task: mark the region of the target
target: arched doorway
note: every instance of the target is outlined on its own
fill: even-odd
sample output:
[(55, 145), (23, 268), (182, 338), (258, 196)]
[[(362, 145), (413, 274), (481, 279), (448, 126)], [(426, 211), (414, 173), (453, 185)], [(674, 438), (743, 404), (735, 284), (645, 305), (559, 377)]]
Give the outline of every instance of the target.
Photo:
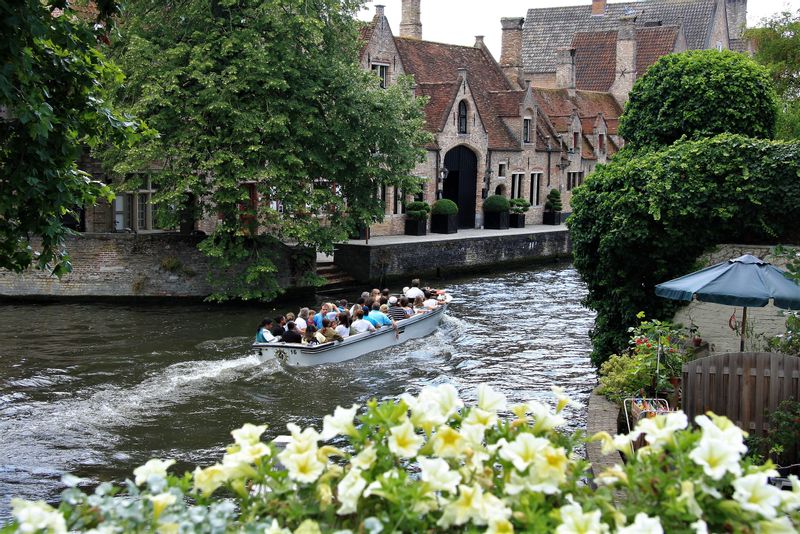
[(474, 152), (465, 146), (457, 146), (446, 153), (444, 160), (444, 165), (447, 169), (448, 173), (443, 185), (443, 197), (453, 201), (459, 206), (459, 228), (475, 228), (475, 220), (477, 185), (477, 158)]

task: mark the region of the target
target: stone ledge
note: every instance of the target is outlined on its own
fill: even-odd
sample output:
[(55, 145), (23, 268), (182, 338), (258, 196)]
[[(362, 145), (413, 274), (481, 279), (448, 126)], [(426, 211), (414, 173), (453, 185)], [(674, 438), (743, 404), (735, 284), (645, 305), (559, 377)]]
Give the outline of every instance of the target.
[[(620, 410), (619, 406), (597, 393), (598, 387), (590, 394), (587, 411), (587, 435), (591, 436), (600, 431), (608, 432), (612, 436), (618, 433), (617, 423)], [(601, 472), (615, 465), (623, 465), (622, 457), (618, 454), (603, 455), (601, 451), (601, 444), (597, 442), (586, 443), (587, 460), (592, 464), (592, 474), (595, 476)]]

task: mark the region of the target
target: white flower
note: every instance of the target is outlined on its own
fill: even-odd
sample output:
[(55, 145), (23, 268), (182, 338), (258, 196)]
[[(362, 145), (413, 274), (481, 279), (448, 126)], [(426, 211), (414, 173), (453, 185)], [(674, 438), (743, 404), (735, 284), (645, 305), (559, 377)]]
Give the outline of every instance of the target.
[(478, 424), (470, 424), (465, 422), (461, 424), (460, 432), (466, 443), (470, 447), (474, 449), (480, 448), (482, 446), (486, 428), (482, 425)]
[(502, 518), (495, 518), (491, 520), (490, 519), (488, 527), (485, 534), (514, 534), (514, 529), (513, 525), (508, 519)]
[(782, 503), (781, 507), (784, 512), (790, 512), (800, 508), (800, 479), (795, 475), (789, 475), (788, 478), (792, 486), (792, 491), (781, 491)]
[(516, 495), (524, 491), (548, 494), (555, 494), (560, 492), (559, 484), (566, 480), (566, 469), (568, 462), (565, 452), (562, 448), (555, 448), (550, 445), (548, 440), (543, 440), (547, 445), (543, 446), (536, 454), (531, 467), (526, 474), (520, 474), (515, 470), (511, 472), (510, 479), (506, 486), (506, 490), (509, 495)]
[(370, 444), (355, 456), (351, 460), (351, 465), (356, 468), (363, 470), (369, 469), (375, 462), (377, 458), (376, 450), (374, 445)]
[(252, 466), (254, 459), (245, 451), (240, 451), (224, 454), (222, 461), (222, 467), (226, 474), (227, 479), (230, 480), (255, 476), (256, 472)]
[(743, 509), (758, 513), (768, 519), (775, 518), (777, 514), (776, 509), (781, 503), (781, 490), (767, 483), (767, 473), (754, 473), (734, 480), (733, 484), (734, 490), (733, 499), (740, 503)]
[(652, 518), (640, 511), (635, 517), (634, 521), (631, 525), (617, 529), (617, 534), (663, 534), (663, 529), (658, 517)]
[(695, 497), (694, 484), (690, 481), (681, 481), (681, 495), (678, 497), (677, 502), (682, 503), (686, 506), (687, 511), (698, 518), (702, 516), (702, 511)]
[(617, 452), (621, 452), (629, 456), (633, 451), (632, 444), (639, 436), (639, 432), (635, 431), (628, 434), (617, 434), (612, 437), (607, 432), (601, 431), (591, 437), (591, 441), (601, 441), (601, 454), (608, 455)]
[(287, 528), (281, 528), (280, 525), (276, 519), (273, 520), (269, 528), (265, 532), (264, 534), (291, 534), (291, 530)]
[(637, 425), (636, 429), (645, 434), (646, 441), (652, 446), (656, 448), (660, 448), (671, 440), (675, 432), (686, 428), (688, 424), (688, 420), (686, 416), (683, 412), (669, 412), (664, 414), (658, 414), (654, 417), (646, 418), (642, 419)]
[(287, 427), (291, 434), (291, 439), (283, 451), (295, 454), (302, 453), (313, 450), (315, 452), (318, 446), (317, 443), (321, 440), (321, 436), (317, 433), (315, 429), (311, 427), (302, 430), (296, 425), (290, 422)]
[(363, 525), (368, 534), (378, 534), (383, 531), (384, 527), (382, 522), (378, 518), (373, 516), (374, 517), (369, 517), (364, 520)]
[(170, 460), (150, 459), (143, 465), (134, 469), (133, 473), (135, 477), (135, 484), (138, 486), (144, 484), (152, 476), (163, 478), (167, 477), (167, 469), (175, 463), (175, 460)]
[(559, 386), (554, 385), (550, 387), (552, 392), (556, 397), (557, 401), (556, 413), (560, 413), (567, 405), (570, 405), (577, 408), (580, 408), (580, 404), (573, 400), (568, 396), (567, 396), (564, 388)]
[(442, 384), (436, 388), (436, 397), (442, 413), (448, 418), (465, 405), (459, 397), (456, 388), (450, 384)]
[(308, 451), (297, 454), (290, 454), (280, 457), (281, 462), (287, 470), (289, 478), (298, 482), (310, 484), (316, 481), (322, 473), (326, 465), (319, 460), (315, 451)]
[(483, 499), (483, 491), (478, 484), (472, 486), (458, 485), (458, 497), (445, 506), (442, 516), (436, 524), (443, 527), (449, 527), (453, 525), (459, 526), (464, 524), (471, 520), (480, 520), (484, 504)]
[(154, 515), (156, 519), (160, 516), (164, 509), (173, 504), (178, 500), (175, 495), (171, 493), (165, 492), (154, 496), (148, 494), (147, 499), (151, 501), (153, 505)]
[(67, 532), (65, 520), (61, 513), (51, 507), (42, 501), (31, 502), (16, 498), (11, 500), (13, 516), (19, 524), (18, 531), (24, 533), (33, 533), (42, 530), (58, 534)]
[(215, 490), (228, 481), (228, 472), (221, 464), (217, 463), (204, 469), (197, 467), (193, 474), (194, 482), (194, 488), (207, 496), (214, 492)]
[(564, 425), (566, 421), (562, 416), (552, 412), (548, 406), (536, 401), (528, 401), (527, 406), (528, 410), (534, 418), (534, 422), (533, 431), (536, 433), (549, 431)]
[(608, 532), (608, 526), (601, 522), (601, 512), (596, 510), (585, 514), (578, 503), (571, 503), (563, 506), (559, 510), (562, 522), (557, 528), (555, 534), (599, 534)]
[(482, 410), (489, 412), (494, 412), (501, 411), (506, 409), (506, 396), (497, 392), (490, 386), (486, 384), (480, 384), (478, 387), (478, 399), (477, 406)]
[(230, 431), (236, 443), (241, 446), (249, 446), (258, 444), (262, 435), (266, 429), (268, 425), (261, 425), (257, 426), (246, 422), (241, 428)]
[(421, 469), (420, 479), (427, 484), (432, 491), (446, 491), (451, 493), (455, 493), (457, 485), (461, 482), (461, 475), (457, 472), (450, 470), (448, 463), (444, 460), (439, 458), (431, 458), (419, 457), (418, 459)]
[(797, 534), (798, 530), (793, 524), (790, 518), (786, 516), (782, 516), (782, 517), (766, 521), (762, 521), (757, 524), (757, 531), (766, 534)]
[(390, 480), (397, 479), (399, 475), (396, 469), (392, 469), (392, 470), (385, 472), (379, 476), (376, 480), (369, 484), (363, 494), (365, 498), (375, 495), (382, 497), (386, 497), (383, 491), (383, 487), (384, 483), (389, 483)]
[(599, 485), (612, 485), (621, 482), (627, 482), (628, 478), (627, 475), (621, 465), (615, 464), (603, 471), (595, 477), (594, 481)]
[(407, 394), (404, 394), (400, 397), (409, 407), (411, 411), (411, 422), (416, 426), (424, 429), (429, 432), (435, 427), (446, 423), (448, 418), (442, 411), (434, 389), (425, 387), (417, 398)]
[(695, 423), (702, 428), (702, 439), (712, 439), (724, 442), (741, 454), (743, 454), (748, 450), (743, 439), (748, 435), (724, 416), (717, 416), (711, 412), (708, 412), (711, 418), (705, 415), (700, 415), (695, 418)]
[(472, 426), (482, 426), (484, 429), (495, 426), (497, 421), (497, 413), (493, 411), (486, 411), (476, 407), (473, 407), (469, 412), (463, 423), (464, 424)]
[(500, 449), (500, 457), (512, 463), (517, 470), (521, 472), (534, 462), (539, 454), (550, 444), (549, 440), (537, 437), (529, 433), (521, 433), (513, 442), (507, 443)]
[(359, 469), (355, 468), (350, 470), (346, 476), (341, 480), (337, 487), (337, 497), (341, 505), (337, 512), (340, 515), (345, 515), (357, 512), (358, 501), (363, 491), (367, 485), (367, 481), (363, 477)]
[(706, 522), (701, 519), (689, 525), (695, 530), (695, 534), (708, 534), (708, 530)]
[(330, 439), (338, 435), (353, 435), (357, 432), (353, 422), (358, 409), (359, 405), (353, 404), (350, 409), (346, 409), (339, 406), (336, 408), (333, 415), (326, 415), (323, 420), (323, 430), (321, 436), (324, 440)]
[(697, 464), (703, 467), (705, 474), (715, 480), (719, 480), (728, 472), (738, 476), (741, 474), (741, 467), (739, 463), (740, 455), (738, 451), (723, 441), (708, 439), (701, 439), (695, 448), (689, 453), (689, 458)]
[(446, 425), (441, 425), (437, 430), (433, 438), (433, 448), (436, 455), (443, 458), (450, 458), (459, 456), (464, 450), (466, 446), (466, 442), (458, 431)]
[(388, 439), (388, 445), (391, 452), (401, 458), (413, 458), (423, 443), (423, 438), (415, 433), (414, 427), (407, 418), (404, 422), (390, 429), (390, 436)]

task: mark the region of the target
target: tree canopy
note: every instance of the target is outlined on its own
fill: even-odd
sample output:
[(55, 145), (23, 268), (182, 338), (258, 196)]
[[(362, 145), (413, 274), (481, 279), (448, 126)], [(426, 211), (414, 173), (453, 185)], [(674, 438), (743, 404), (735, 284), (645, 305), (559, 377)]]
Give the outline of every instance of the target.
[[(114, 45), (114, 56), (129, 79), (120, 96), (127, 110), (145, 120), (161, 134), (128, 153), (109, 151), (106, 158), (131, 187), (143, 171), (153, 171), (152, 181), (159, 190), (156, 201), (178, 207), (190, 194), (196, 201), (196, 215), (218, 218), (216, 229), (200, 246), (222, 269), (248, 264), (234, 291), (218, 292), (217, 297), (272, 299), (279, 290), (274, 281), (275, 264), (259, 243), (256, 227), (282, 241), (328, 251), (359, 224), (381, 219), (384, 207), (376, 196), (382, 185), (393, 185), (407, 194), (419, 190), (419, 180), (409, 174), (422, 156), (426, 137), (421, 100), (414, 99), (408, 79), (383, 91), (374, 75), (358, 67), (358, 24), (353, 17), (363, 2), (355, 0), (191, 0), (167, 5), (156, 0), (131, 3), (120, 21), (121, 37)], [(242, 184), (253, 184), (259, 202)]]
[(593, 340), (593, 361), (598, 365), (612, 354), (627, 346), (628, 328), (637, 323), (636, 313), (643, 310), (648, 317), (669, 317), (680, 304), (654, 296), (654, 285), (693, 271), (695, 259), (710, 247), (722, 242), (753, 243), (776, 239), (795, 243), (800, 236), (800, 144), (748, 138), (740, 135), (724, 134), (697, 140), (682, 140), (660, 151), (620, 151), (610, 163), (599, 166), (581, 187), (575, 189), (572, 201), (573, 213), (569, 220), (575, 265), (588, 287), (587, 305), (597, 311)]
[(712, 136), (723, 132), (738, 133), (752, 137), (769, 138), (774, 137), (777, 100), (768, 74), (764, 68), (742, 54), (728, 51), (704, 50), (691, 51), (663, 56), (635, 83), (619, 124), (619, 132), (630, 148), (653, 148), (669, 145), (683, 136), (696, 137)]
[[(106, 143), (127, 145), (148, 130), (115, 110), (109, 99), (109, 93), (122, 79), (121, 72), (105, 58), (98, 45), (98, 40), (108, 28), (109, 18), (117, 8), (116, 3), (109, 0), (98, 2), (98, 25), (80, 19), (65, 0), (0, 0), (0, 111), (0, 268), (20, 271), (33, 264), (41, 268), (50, 268), (57, 276), (70, 270), (70, 263), (63, 246), (63, 238), (69, 231), (64, 224), (65, 217), (76, 216), (77, 208), (94, 203), (97, 198), (111, 195), (110, 190), (78, 168), (76, 161), (84, 148)], [(35, 251), (30, 241), (33, 236), (41, 236), (41, 248)]]
[(800, 9), (796, 13), (783, 12), (763, 21), (763, 26), (750, 29), (746, 32), (746, 37), (753, 40), (756, 48), (755, 59), (766, 67), (770, 73), (778, 94), (781, 99), (777, 124), (777, 136), (787, 139), (800, 138)]

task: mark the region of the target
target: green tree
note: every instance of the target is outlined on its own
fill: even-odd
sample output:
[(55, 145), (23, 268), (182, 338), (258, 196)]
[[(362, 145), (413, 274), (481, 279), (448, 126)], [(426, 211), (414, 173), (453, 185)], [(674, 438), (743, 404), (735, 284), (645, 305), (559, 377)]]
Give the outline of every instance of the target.
[(800, 138), (800, 9), (796, 13), (784, 12), (762, 21), (762, 26), (748, 30), (745, 37), (753, 40), (756, 48), (755, 59), (766, 67), (771, 75), (780, 99), (780, 103), (777, 124), (777, 137), (788, 139)]
[(655, 296), (654, 285), (695, 270), (696, 257), (721, 242), (756, 243), (767, 241), (797, 242), (800, 236), (800, 144), (748, 138), (740, 135), (723, 134), (715, 137), (696, 140), (682, 140), (660, 151), (640, 152), (622, 149), (608, 165), (601, 165), (574, 194), (571, 201), (573, 212), (568, 222), (573, 246), (574, 263), (588, 287), (587, 306), (597, 311), (593, 335), (593, 362), (598, 365), (627, 346), (628, 328), (637, 324), (636, 313), (643, 310), (649, 317), (670, 318), (680, 303)]
[[(409, 194), (419, 190), (419, 180), (410, 175), (428, 138), (423, 129), (422, 100), (414, 99), (409, 79), (382, 91), (375, 76), (358, 68), (358, 25), (354, 17), (361, 0), (191, 0), (170, 4), (155, 0), (133, 2), (123, 15), (114, 55), (129, 78), (121, 96), (129, 111), (145, 119), (162, 134), (129, 153), (109, 152), (107, 156), (120, 176), (156, 168), (152, 178), (160, 192), (155, 201), (173, 205), (182, 204), (188, 192), (197, 200), (196, 215), (220, 217), (215, 230), (200, 246), (226, 273), (237, 269), (237, 283), (219, 286), (215, 298), (271, 299), (281, 290), (275, 283), (275, 263), (263, 246), (268, 237), (255, 235), (256, 226), (278, 240), (328, 252), (359, 224), (382, 219), (383, 207), (376, 197), (381, 185), (393, 185)], [(261, 200), (255, 207), (243, 185), (253, 184)], [(135, 179), (128, 179), (127, 186), (135, 185)]]
[(727, 51), (705, 50), (692, 50), (662, 57), (635, 83), (620, 121), (619, 132), (629, 147), (636, 149), (653, 148), (669, 145), (684, 136), (697, 138), (727, 132), (763, 138), (774, 137), (777, 100), (769, 76), (764, 68), (742, 54)]
[[(122, 79), (121, 72), (105, 58), (97, 42), (109, 26), (109, 18), (117, 8), (116, 3), (108, 0), (97, 2), (97, 26), (80, 18), (65, 0), (0, 0), (0, 151), (0, 268), (20, 271), (33, 264), (43, 269), (48, 268), (60, 276), (71, 268), (64, 246), (64, 237), (69, 231), (64, 224), (64, 217), (75, 216), (77, 208), (94, 203), (98, 197), (111, 197), (111, 191), (77, 166), (76, 161), (84, 149), (102, 143), (129, 144), (145, 131), (135, 122), (117, 112), (109, 101), (109, 93)], [(33, 236), (41, 236), (41, 248), (37, 250), (30, 244)]]

